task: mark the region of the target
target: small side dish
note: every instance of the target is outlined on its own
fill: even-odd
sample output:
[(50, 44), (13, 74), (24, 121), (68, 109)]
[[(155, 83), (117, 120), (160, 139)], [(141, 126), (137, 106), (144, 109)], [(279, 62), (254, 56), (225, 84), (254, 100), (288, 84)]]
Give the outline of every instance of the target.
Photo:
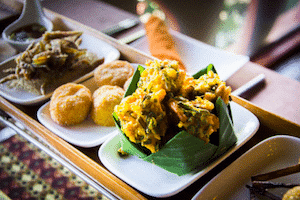
[(0, 84), (7, 82), (7, 87), (14, 88), (19, 88), (32, 93), (40, 95), (45, 95), (59, 86), (65, 83), (70, 82), (94, 70), (96, 67), (104, 62), (104, 58), (98, 58), (95, 54), (84, 49), (80, 49), (79, 46), (81, 42), (80, 36), (82, 35), (82, 32), (74, 31), (68, 31), (64, 32), (60, 31), (56, 31), (52, 32), (47, 32), (43, 35), (43, 39), (36, 43), (33, 42), (26, 50), (15, 59), (16, 63), (15, 67), (4, 70), (3, 72), (9, 74), (0, 80)]
[[(99, 65), (94, 71), (95, 75), (93, 81), (96, 86), (95, 92), (81, 84), (71, 83), (67, 83), (55, 89), (50, 101), (50, 113), (52, 120), (58, 124), (66, 126), (74, 125), (82, 123), (89, 115), (95, 124), (102, 126), (110, 127), (115, 125), (112, 115), (115, 106), (121, 102), (125, 92), (123, 88), (124, 83), (131, 77), (134, 70), (133, 66), (126, 61), (117, 60), (104, 64)], [(124, 71), (130, 72), (124, 74)], [(102, 80), (102, 84), (98, 83)]]
[[(246, 185), (252, 186), (252, 177), (261, 174), (267, 174), (274, 171), (291, 167), (298, 164), (300, 156), (300, 138), (287, 135), (275, 135), (267, 138), (256, 145), (242, 155), (233, 162), (202, 187), (200, 188), (196, 195), (192, 198), (193, 200), (208, 199), (233, 200), (240, 199), (251, 199), (249, 190)], [(274, 183), (295, 184), (299, 184), (300, 173), (295, 173), (290, 175), (280, 177), (270, 180)], [(281, 198), (289, 188), (269, 188), (268, 191), (275, 195), (279, 196)], [(233, 117), (239, 115), (233, 109)], [(268, 198), (260, 196), (256, 198), (262, 200)], [(236, 128), (238, 122), (234, 120)], [(243, 114), (238, 117), (243, 119)]]
[[(85, 120), (81, 123), (69, 126), (64, 126), (57, 123), (51, 118), (50, 111), (50, 100), (40, 107), (37, 113), (38, 121), (55, 134), (68, 142), (74, 145), (86, 148), (95, 147), (101, 144), (109, 138), (117, 131), (117, 127), (115, 125), (111, 126), (105, 126), (99, 125), (95, 123), (91, 116), (91, 111)], [(86, 87), (90, 90), (92, 94), (99, 88), (95, 82), (94, 77), (85, 80), (79, 83)], [(130, 63), (135, 70), (139, 64)], [(102, 113), (98, 118), (103, 116)], [(108, 117), (112, 117), (111, 113)]]
[[(252, 176), (251, 179), (251, 186), (250, 184), (245, 186), (249, 189), (251, 199), (253, 199), (261, 197), (266, 197), (272, 200), (295, 200), (300, 199), (300, 184), (298, 183), (292, 183), (276, 182), (270, 181), (277, 178), (282, 177), (288, 176), (300, 172), (300, 164), (295, 164), (297, 165), (294, 165), (278, 169), (264, 173)], [(282, 197), (276, 194), (272, 193), (271, 189), (275, 189), (276, 188), (286, 188), (286, 191)]]
[(115, 109), (114, 117), (117, 124), (124, 136), (121, 142), (122, 146), (119, 152), (138, 156), (146, 161), (153, 163), (169, 171), (178, 175), (183, 175), (190, 172), (196, 168), (203, 168), (228, 149), (234, 145), (237, 139), (234, 133), (230, 111), (229, 98), (231, 89), (220, 79), (212, 65), (192, 76), (187, 75), (185, 71), (179, 69), (178, 62), (166, 60), (164, 61), (148, 61), (145, 69), (141, 67), (136, 72), (122, 102)]
[(9, 39), (20, 42), (25, 42), (42, 37), (42, 36), (47, 30), (43, 25), (36, 23), (32, 23), (34, 24), (31, 24), (21, 27), (14, 31), (10, 34)]

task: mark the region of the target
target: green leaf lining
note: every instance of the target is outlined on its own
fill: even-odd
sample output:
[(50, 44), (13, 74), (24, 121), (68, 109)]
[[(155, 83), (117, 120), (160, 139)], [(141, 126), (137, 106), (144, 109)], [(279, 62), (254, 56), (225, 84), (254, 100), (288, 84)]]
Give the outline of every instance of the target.
[(218, 73), (217, 72), (213, 64), (209, 64), (207, 67), (201, 70), (195, 74), (193, 76), (194, 79), (198, 79), (199, 78), (203, 75), (208, 73), (208, 72), (212, 70), (214, 73)]
[[(216, 105), (217, 114), (220, 120), (220, 128), (218, 132), (219, 146), (209, 143), (205, 144), (205, 142), (186, 132), (185, 130), (178, 133), (170, 140), (157, 152), (149, 155), (141, 145), (130, 142), (123, 132), (122, 137), (120, 142), (122, 150), (130, 154), (138, 157), (146, 161), (154, 164), (168, 171), (181, 176), (189, 173), (196, 169), (197, 171), (202, 170), (236, 143), (237, 138), (234, 132), (233, 124), (230, 113), (230, 105), (227, 106), (221, 98), (217, 98)], [(143, 70), (143, 66), (139, 66), (134, 75), (131, 84), (126, 92), (125, 96), (131, 95), (136, 90), (140, 75)], [(216, 73), (217, 73), (214, 67), (211, 63), (209, 66), (195, 74), (193, 77), (198, 78), (211, 70)], [(122, 133), (121, 128), (117, 115), (113, 115), (117, 125)]]
[(135, 92), (138, 83), (140, 78), (140, 75), (144, 69), (144, 67), (140, 65), (138, 65), (138, 67), (133, 76), (130, 84), (128, 87), (128, 88), (125, 93), (124, 97), (128, 97), (126, 96), (130, 95)]

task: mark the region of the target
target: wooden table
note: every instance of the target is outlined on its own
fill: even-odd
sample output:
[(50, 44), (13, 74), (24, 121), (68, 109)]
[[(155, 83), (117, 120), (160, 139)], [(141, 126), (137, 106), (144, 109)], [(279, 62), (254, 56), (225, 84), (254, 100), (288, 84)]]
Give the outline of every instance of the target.
[[(226, 159), (219, 165), (186, 189), (178, 194), (167, 199), (179, 198), (184, 199), (189, 199), (193, 197), (200, 188), (223, 169), (252, 147), (264, 139), (277, 134), (287, 134), (299, 137), (300, 133), (300, 100), (300, 83), (291, 79), (284, 77), (269, 69), (251, 62), (249, 62), (229, 78), (228, 83), (233, 89), (236, 89), (258, 74), (263, 73), (266, 75), (266, 82), (264, 86), (247, 97), (248, 100), (233, 96), (233, 100), (248, 109), (256, 115), (260, 121), (261, 125), (257, 133), (241, 148)], [(99, 38), (113, 45), (121, 52), (122, 58), (132, 62), (142, 63), (149, 59), (154, 58), (128, 45), (122, 45), (115, 39), (98, 32), (127, 17), (136, 17), (136, 16), (101, 2), (90, 0), (85, 2), (78, 0), (69, 5), (64, 1), (44, 1), (43, 4), (47, 8), (46, 15), (56, 23), (54, 24), (59, 24), (58, 28), (77, 30), (83, 30), (87, 33)], [(25, 125), (59, 151), (88, 175), (106, 187), (122, 199), (155, 199), (137, 191), (109, 172), (100, 162), (97, 155), (99, 146), (92, 148), (82, 148), (71, 145), (60, 138), (51, 132), (39, 123), (36, 118), (36, 112), (39, 106), (22, 106), (11, 103), (1, 98), (0, 108), (16, 118)], [(140, 25), (132, 29), (114, 37), (121, 38), (144, 28)]]

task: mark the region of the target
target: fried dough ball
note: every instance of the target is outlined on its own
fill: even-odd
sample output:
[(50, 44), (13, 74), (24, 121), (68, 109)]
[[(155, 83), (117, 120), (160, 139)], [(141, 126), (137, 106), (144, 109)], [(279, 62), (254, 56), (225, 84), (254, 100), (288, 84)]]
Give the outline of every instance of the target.
[(92, 103), (92, 94), (90, 90), (83, 85), (79, 84), (71, 83), (67, 83), (57, 88), (54, 92), (51, 98), (50, 105), (50, 114), (52, 119), (57, 123), (61, 125), (73, 125), (78, 124), (84, 121), (87, 117), (90, 111)]
[(113, 119), (112, 114), (114, 110), (114, 107), (120, 103), (123, 97), (125, 92), (122, 88), (118, 86), (105, 85), (100, 87), (93, 93), (93, 104), (91, 112), (91, 117), (96, 124), (103, 126), (114, 126), (115, 124)]
[(293, 188), (288, 190), (284, 195), (282, 199), (285, 200), (299, 200), (300, 198), (300, 186), (295, 186), (297, 187), (293, 187)]
[(113, 61), (109, 63), (103, 64), (97, 67), (94, 72), (94, 76), (96, 83), (98, 87), (105, 85), (112, 85), (116, 86), (123, 87), (124, 83), (133, 75), (134, 71), (134, 69), (129, 62), (117, 60), (118, 61)]

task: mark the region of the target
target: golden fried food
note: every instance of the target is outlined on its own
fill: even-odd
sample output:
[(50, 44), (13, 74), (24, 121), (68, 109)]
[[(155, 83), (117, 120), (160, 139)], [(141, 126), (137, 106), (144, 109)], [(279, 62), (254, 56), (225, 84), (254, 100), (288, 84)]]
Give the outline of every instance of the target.
[(187, 74), (184, 70), (180, 69), (177, 61), (172, 61), (168, 60), (160, 61), (155, 60), (146, 63), (147, 68), (141, 73), (137, 88), (134, 93), (124, 98), (120, 104), (115, 107), (115, 112), (121, 123), (121, 129), (131, 142), (139, 144), (154, 153), (158, 151), (164, 138), (169, 137), (168, 127), (177, 127), (184, 130), (188, 133), (195, 136), (208, 143), (210, 142), (210, 134), (217, 132), (220, 127), (219, 119), (214, 111), (214, 104), (219, 96), (227, 104), (229, 101), (229, 96), (232, 89), (220, 80), (218, 75), (211, 71), (197, 79), (195, 79)]
[(157, 152), (162, 139), (164, 137), (167, 130), (167, 117), (166, 107), (164, 104), (164, 99), (167, 98), (167, 93), (175, 92), (179, 91), (185, 77), (185, 72), (179, 69), (177, 62), (167, 61), (155, 61), (146, 63), (147, 67), (141, 74), (139, 85), (135, 92), (131, 95), (124, 98), (120, 104), (116, 106), (115, 111), (118, 116), (122, 126), (122, 130), (131, 142), (138, 143), (149, 150), (153, 153)]
[(67, 83), (57, 88), (54, 92), (51, 98), (50, 105), (50, 114), (52, 119), (57, 123), (61, 125), (71, 125), (78, 124), (84, 121), (87, 117), (90, 111), (92, 103), (92, 94), (90, 90), (83, 85), (79, 84), (71, 83)]
[(112, 114), (114, 110), (114, 107), (120, 103), (123, 97), (125, 92), (122, 88), (118, 86), (105, 85), (100, 87), (93, 93), (93, 104), (91, 112), (91, 117), (96, 124), (104, 126), (114, 126), (115, 124), (113, 119)]
[(118, 61), (113, 61), (109, 63), (103, 64), (97, 67), (94, 72), (94, 76), (96, 83), (99, 87), (105, 85), (112, 85), (116, 86), (123, 87), (124, 83), (132, 76), (134, 72), (134, 68), (128, 63), (130, 62), (117, 60)]
[(300, 186), (295, 186), (297, 187), (293, 187), (293, 188), (288, 190), (284, 195), (282, 199), (285, 200), (300, 200)]

